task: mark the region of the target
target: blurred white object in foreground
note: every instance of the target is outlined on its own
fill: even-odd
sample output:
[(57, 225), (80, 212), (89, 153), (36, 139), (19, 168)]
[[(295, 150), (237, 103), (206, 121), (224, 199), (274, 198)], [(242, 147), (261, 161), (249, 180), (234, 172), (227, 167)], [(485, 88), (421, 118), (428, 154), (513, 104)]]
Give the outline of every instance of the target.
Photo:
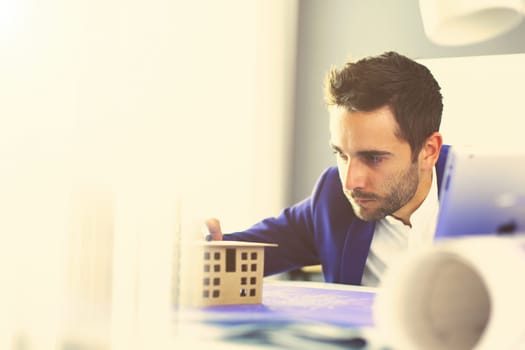
[(389, 340), (390, 345), (397, 349), (424, 349), (428, 350), (439, 349), (457, 350), (520, 349), (525, 347), (525, 236), (501, 237), (490, 237), (475, 237), (446, 241), (431, 248), (408, 257), (389, 269), (374, 306), (374, 315), (377, 325)]

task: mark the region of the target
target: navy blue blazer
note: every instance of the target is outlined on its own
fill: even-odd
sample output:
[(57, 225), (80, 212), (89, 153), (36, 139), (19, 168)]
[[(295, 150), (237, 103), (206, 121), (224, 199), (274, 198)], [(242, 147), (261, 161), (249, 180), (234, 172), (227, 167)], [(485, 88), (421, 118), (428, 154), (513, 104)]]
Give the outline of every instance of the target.
[[(311, 195), (304, 200), (284, 210), (279, 216), (265, 219), (244, 231), (224, 235), (224, 240), (233, 240), (272, 243), (279, 244), (274, 248), (266, 248), (265, 253), (264, 274), (269, 275), (299, 268), (305, 266), (321, 264), (325, 282), (360, 285), (375, 227), (375, 222), (366, 222), (356, 217), (351, 205), (343, 193), (337, 167), (331, 167), (324, 171), (315, 186)], [(443, 145), (436, 167), (438, 193), (441, 186), (442, 178), (449, 147)]]

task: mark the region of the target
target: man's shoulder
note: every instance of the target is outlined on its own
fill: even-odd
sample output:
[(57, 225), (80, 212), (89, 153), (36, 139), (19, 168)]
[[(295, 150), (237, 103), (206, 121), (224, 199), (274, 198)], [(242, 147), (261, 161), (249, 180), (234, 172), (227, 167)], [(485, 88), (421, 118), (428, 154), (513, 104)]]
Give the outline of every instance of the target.
[(350, 206), (348, 201), (344, 195), (337, 167), (329, 167), (322, 172), (314, 188), (312, 195), (314, 202), (319, 205), (334, 205), (348, 207)]
[(319, 177), (315, 185), (313, 193), (314, 194), (321, 192), (327, 192), (331, 193), (338, 192), (342, 195), (342, 188), (337, 167), (333, 166), (325, 169), (324, 170)]
[(327, 168), (321, 173), (319, 181), (323, 181), (322, 180), (335, 183), (340, 186), (340, 180), (338, 170), (336, 166), (332, 166)]

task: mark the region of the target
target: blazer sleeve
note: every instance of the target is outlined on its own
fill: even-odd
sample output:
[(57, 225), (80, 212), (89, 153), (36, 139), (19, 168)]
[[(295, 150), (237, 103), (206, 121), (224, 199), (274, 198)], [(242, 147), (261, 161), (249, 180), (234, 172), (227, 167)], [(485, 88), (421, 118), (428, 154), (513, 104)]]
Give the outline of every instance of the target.
[(264, 274), (269, 275), (287, 271), (304, 266), (320, 264), (320, 260), (315, 240), (315, 215), (318, 204), (319, 195), (323, 190), (330, 169), (327, 169), (318, 180), (311, 195), (302, 201), (283, 210), (279, 216), (267, 218), (261, 221), (244, 231), (224, 235), (224, 240), (231, 240), (270, 243), (278, 244), (278, 247), (267, 247), (265, 251)]

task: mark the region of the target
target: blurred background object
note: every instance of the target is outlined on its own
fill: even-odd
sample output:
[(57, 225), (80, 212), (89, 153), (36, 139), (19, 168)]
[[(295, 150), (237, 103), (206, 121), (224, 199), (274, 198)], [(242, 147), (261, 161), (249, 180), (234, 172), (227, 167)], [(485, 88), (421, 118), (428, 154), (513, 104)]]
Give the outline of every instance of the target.
[(431, 41), (439, 45), (449, 45), (453, 46), (473, 44), (494, 38), (509, 31), (517, 26), (522, 22), (525, 15), (525, 1), (520, 0), (418, 0), (425, 32)]

